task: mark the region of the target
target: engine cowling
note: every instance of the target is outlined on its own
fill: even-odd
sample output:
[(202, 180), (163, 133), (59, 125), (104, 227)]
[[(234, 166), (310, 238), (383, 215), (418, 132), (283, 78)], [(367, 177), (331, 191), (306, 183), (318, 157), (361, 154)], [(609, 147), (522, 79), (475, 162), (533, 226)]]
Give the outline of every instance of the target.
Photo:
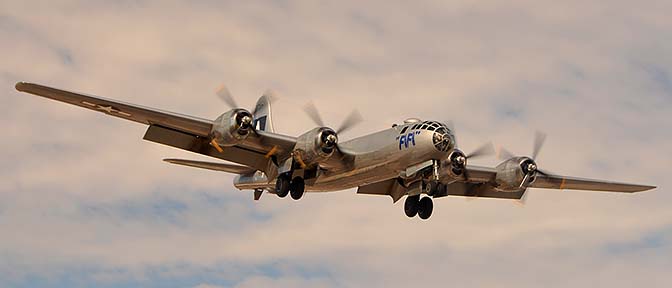
[(518, 192), (525, 188), (534, 181), (537, 170), (537, 166), (533, 159), (526, 157), (516, 157), (505, 161), (496, 167), (497, 172), (496, 175), (496, 189), (505, 192)]
[(467, 161), (467, 157), (464, 152), (458, 149), (452, 149), (454, 150), (450, 153), (443, 166), (446, 167), (452, 177), (456, 178), (464, 174), (466, 167)]
[(311, 166), (329, 159), (337, 148), (336, 147), (338, 143), (338, 137), (336, 132), (330, 128), (320, 127), (321, 128), (316, 128), (298, 137), (293, 153), (294, 159), (303, 166)]
[(250, 112), (244, 109), (233, 109), (221, 115), (214, 121), (211, 133), (213, 139), (217, 141), (220, 146), (232, 146), (237, 144), (246, 139), (252, 131), (253, 116)]

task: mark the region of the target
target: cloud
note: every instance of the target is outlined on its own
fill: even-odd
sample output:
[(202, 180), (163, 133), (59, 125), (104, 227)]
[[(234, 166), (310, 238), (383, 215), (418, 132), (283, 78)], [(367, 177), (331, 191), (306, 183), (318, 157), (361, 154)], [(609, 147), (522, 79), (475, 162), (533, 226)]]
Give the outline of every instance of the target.
[[(671, 48), (668, 14), (671, 5), (664, 1), (594, 3), (515, 1), (506, 4), (434, 1), (394, 4), (382, 1), (329, 3), (308, 1), (236, 2), (125, 1), (103, 2), (64, 1), (44, 3), (6, 2), (0, 12), (0, 52), (4, 55), (0, 71), (1, 97), (0, 118), (2, 164), (0, 168), (0, 281), (7, 286), (199, 287), (300, 286), (337, 287), (433, 285), (449, 283), (464, 287), (501, 286), (510, 287), (565, 286), (667, 287), (666, 267), (670, 267), (672, 226), (668, 175), (672, 103), (670, 99)], [(432, 221), (409, 220), (389, 198), (354, 195), (354, 191), (308, 195), (298, 203), (266, 194), (256, 203), (249, 192), (234, 190), (231, 175), (168, 165), (159, 160), (166, 157), (203, 158), (196, 155), (140, 140), (145, 127), (13, 91), (15, 81), (31, 81), (212, 119), (227, 109), (213, 94), (217, 86), (224, 81), (240, 103), (249, 108), (267, 87), (282, 95), (274, 112), (277, 130), (293, 136), (311, 128), (310, 120), (295, 110), (311, 98), (331, 125), (337, 125), (356, 106), (367, 120), (343, 138), (380, 130), (409, 117), (455, 121), (461, 147), (467, 151), (490, 139), (518, 154), (530, 153), (533, 131), (540, 128), (550, 135), (538, 162), (555, 173), (657, 184), (657, 191), (634, 195), (542, 190), (532, 190), (524, 209), (503, 200), (438, 199)], [(478, 164), (497, 164), (493, 159)]]

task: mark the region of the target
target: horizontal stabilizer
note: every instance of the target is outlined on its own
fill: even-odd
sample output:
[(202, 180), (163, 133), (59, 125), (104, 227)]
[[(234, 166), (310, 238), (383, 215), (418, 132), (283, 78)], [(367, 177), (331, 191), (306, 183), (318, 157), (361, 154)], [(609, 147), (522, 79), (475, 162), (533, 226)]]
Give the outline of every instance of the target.
[(253, 173), (257, 170), (250, 167), (230, 164), (209, 162), (191, 160), (179, 159), (164, 159), (164, 161), (174, 164), (188, 166), (192, 167), (212, 170), (217, 171), (221, 171), (236, 174), (247, 174)]

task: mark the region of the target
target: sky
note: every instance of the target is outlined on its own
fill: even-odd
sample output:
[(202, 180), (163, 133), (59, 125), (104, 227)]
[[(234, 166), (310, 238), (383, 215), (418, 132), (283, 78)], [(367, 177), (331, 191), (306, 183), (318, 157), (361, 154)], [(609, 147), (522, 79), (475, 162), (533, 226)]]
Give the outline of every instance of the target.
[[(671, 1), (410, 1), (399, 3), (382, 1), (0, 1), (0, 157), (0, 287), (396, 287), (449, 285), (459, 287), (670, 287), (672, 262), (672, 217), (669, 170), (672, 159), (672, 23), (669, 19)], [(280, 133), (297, 136), (313, 127), (299, 108), (313, 100), (328, 124), (336, 127), (355, 107), (364, 115), (365, 122), (341, 136), (343, 140), (384, 129), (409, 117), (455, 122), (460, 147), (468, 152), (488, 140), (519, 155), (531, 154), (534, 131), (541, 130), (549, 135), (537, 162), (544, 169), (560, 174), (656, 185), (658, 189), (635, 195), (532, 189), (523, 208), (507, 200), (448, 197), (436, 200), (433, 217), (428, 221), (405, 218), (402, 201), (393, 205), (389, 197), (356, 195), (354, 190), (306, 195), (299, 201), (267, 195), (255, 203), (250, 192), (233, 189), (231, 175), (165, 164), (161, 158), (208, 159), (201, 156), (141, 140), (146, 126), (14, 91), (16, 81), (29, 81), (211, 119), (229, 110), (214, 94), (224, 82), (242, 106), (251, 107), (268, 88), (280, 95), (274, 105), (275, 129)], [(497, 165), (494, 157), (473, 164)]]

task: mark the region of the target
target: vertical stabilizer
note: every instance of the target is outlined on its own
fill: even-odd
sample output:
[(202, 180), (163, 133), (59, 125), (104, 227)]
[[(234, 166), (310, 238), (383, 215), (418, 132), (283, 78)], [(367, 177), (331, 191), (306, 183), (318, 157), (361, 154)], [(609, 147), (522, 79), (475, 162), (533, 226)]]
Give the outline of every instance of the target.
[(274, 132), (274, 128), (272, 120), (271, 104), (273, 99), (270, 92), (266, 92), (261, 96), (257, 102), (254, 110), (255, 112), (253, 116), (255, 120), (254, 125), (257, 131), (258, 130), (266, 131), (270, 132)]

